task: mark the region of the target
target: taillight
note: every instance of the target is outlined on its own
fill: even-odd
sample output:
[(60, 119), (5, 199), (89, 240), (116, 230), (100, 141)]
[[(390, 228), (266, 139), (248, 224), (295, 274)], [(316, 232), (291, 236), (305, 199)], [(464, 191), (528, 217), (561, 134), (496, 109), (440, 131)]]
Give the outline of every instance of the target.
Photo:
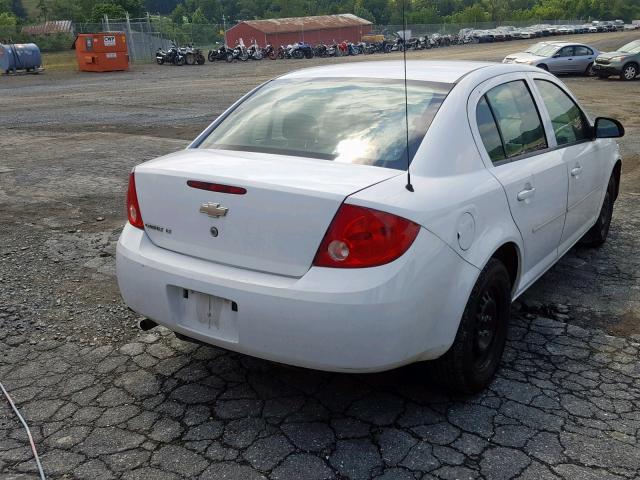
[(131, 225), (138, 228), (143, 229), (144, 225), (141, 215), (140, 209), (137, 197), (134, 172), (130, 172), (129, 181), (127, 197), (127, 208), (128, 220)]
[(398, 216), (373, 209), (347, 204), (343, 204), (339, 209), (328, 229), (317, 252), (313, 263), (315, 266), (341, 268), (361, 268), (379, 266), (395, 260), (408, 250), (418, 234), (420, 226), (414, 222)]

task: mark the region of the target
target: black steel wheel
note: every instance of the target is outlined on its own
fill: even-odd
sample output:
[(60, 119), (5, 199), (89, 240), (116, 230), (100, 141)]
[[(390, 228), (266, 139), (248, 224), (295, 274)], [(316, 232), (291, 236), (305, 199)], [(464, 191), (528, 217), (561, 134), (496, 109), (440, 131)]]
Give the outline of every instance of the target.
[(196, 61), (195, 56), (193, 53), (190, 52), (185, 55), (185, 63), (188, 65), (194, 65)]
[(469, 394), (483, 390), (490, 384), (498, 368), (505, 345), (510, 317), (511, 295), (511, 281), (505, 265), (497, 259), (491, 259), (480, 274), (469, 297), (453, 344), (444, 355), (428, 364), (434, 379), (450, 390)]

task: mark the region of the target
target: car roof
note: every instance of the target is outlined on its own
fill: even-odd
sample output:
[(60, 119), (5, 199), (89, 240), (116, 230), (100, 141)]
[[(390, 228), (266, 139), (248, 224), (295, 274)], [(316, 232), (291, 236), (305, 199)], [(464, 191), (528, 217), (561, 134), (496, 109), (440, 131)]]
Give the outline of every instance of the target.
[(590, 48), (594, 48), (586, 44), (577, 42), (573, 42), (553, 41), (543, 41), (539, 43), (542, 43), (549, 44), (560, 47), (569, 46), (586, 46)]
[[(307, 68), (288, 73), (279, 78), (285, 79), (308, 78), (350, 77), (355, 78), (404, 79), (404, 62), (395, 60), (388, 61), (349, 62), (344, 64)], [(454, 84), (463, 77), (476, 70), (490, 67), (494, 68), (503, 64), (488, 62), (464, 61), (431, 61), (411, 60), (406, 62), (407, 80), (436, 82)]]

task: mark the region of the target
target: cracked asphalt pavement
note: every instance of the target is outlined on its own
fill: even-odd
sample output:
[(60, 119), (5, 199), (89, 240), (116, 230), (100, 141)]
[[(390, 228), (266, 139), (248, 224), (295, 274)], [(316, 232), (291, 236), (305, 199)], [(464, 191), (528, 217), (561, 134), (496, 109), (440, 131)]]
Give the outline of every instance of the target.
[[(607, 244), (600, 249), (574, 248), (514, 305), (509, 339), (499, 374), (488, 390), (474, 397), (453, 397), (432, 384), (420, 364), (378, 374), (346, 375), (293, 368), (181, 340), (162, 327), (141, 333), (136, 326), (140, 318), (121, 302), (114, 277), (115, 244), (125, 218), (124, 199), (128, 170), (137, 163), (181, 148), (230, 103), (254, 85), (286, 70), (323, 62), (269, 62), (195, 67), (139, 66), (125, 74), (87, 75), (65, 72), (0, 79), (2, 99), (0, 154), (0, 378), (30, 425), (48, 479), (201, 479), (250, 480), (377, 479), (392, 480), (464, 479), (599, 480), (640, 478), (640, 265), (639, 252), (640, 144), (640, 81), (627, 83), (575, 77), (564, 79), (591, 112), (621, 118), (628, 132), (621, 142), (624, 159), (622, 186)], [(0, 396), (0, 480), (36, 479), (36, 470), (25, 432), (4, 398)], [(415, 56), (498, 60), (516, 47), (512, 44), (458, 47), (426, 52)], [(630, 33), (578, 37), (603, 49), (630, 40)]]

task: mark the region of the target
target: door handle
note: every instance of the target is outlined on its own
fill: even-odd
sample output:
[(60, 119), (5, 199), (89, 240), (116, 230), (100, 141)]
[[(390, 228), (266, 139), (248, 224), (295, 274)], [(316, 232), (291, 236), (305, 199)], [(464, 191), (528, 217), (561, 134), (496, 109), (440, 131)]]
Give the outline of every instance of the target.
[(582, 167), (580, 166), (575, 166), (571, 171), (571, 175), (574, 177), (578, 177), (582, 170)]
[(517, 200), (520, 201), (524, 201), (534, 196), (535, 192), (535, 187), (529, 187), (517, 193)]

